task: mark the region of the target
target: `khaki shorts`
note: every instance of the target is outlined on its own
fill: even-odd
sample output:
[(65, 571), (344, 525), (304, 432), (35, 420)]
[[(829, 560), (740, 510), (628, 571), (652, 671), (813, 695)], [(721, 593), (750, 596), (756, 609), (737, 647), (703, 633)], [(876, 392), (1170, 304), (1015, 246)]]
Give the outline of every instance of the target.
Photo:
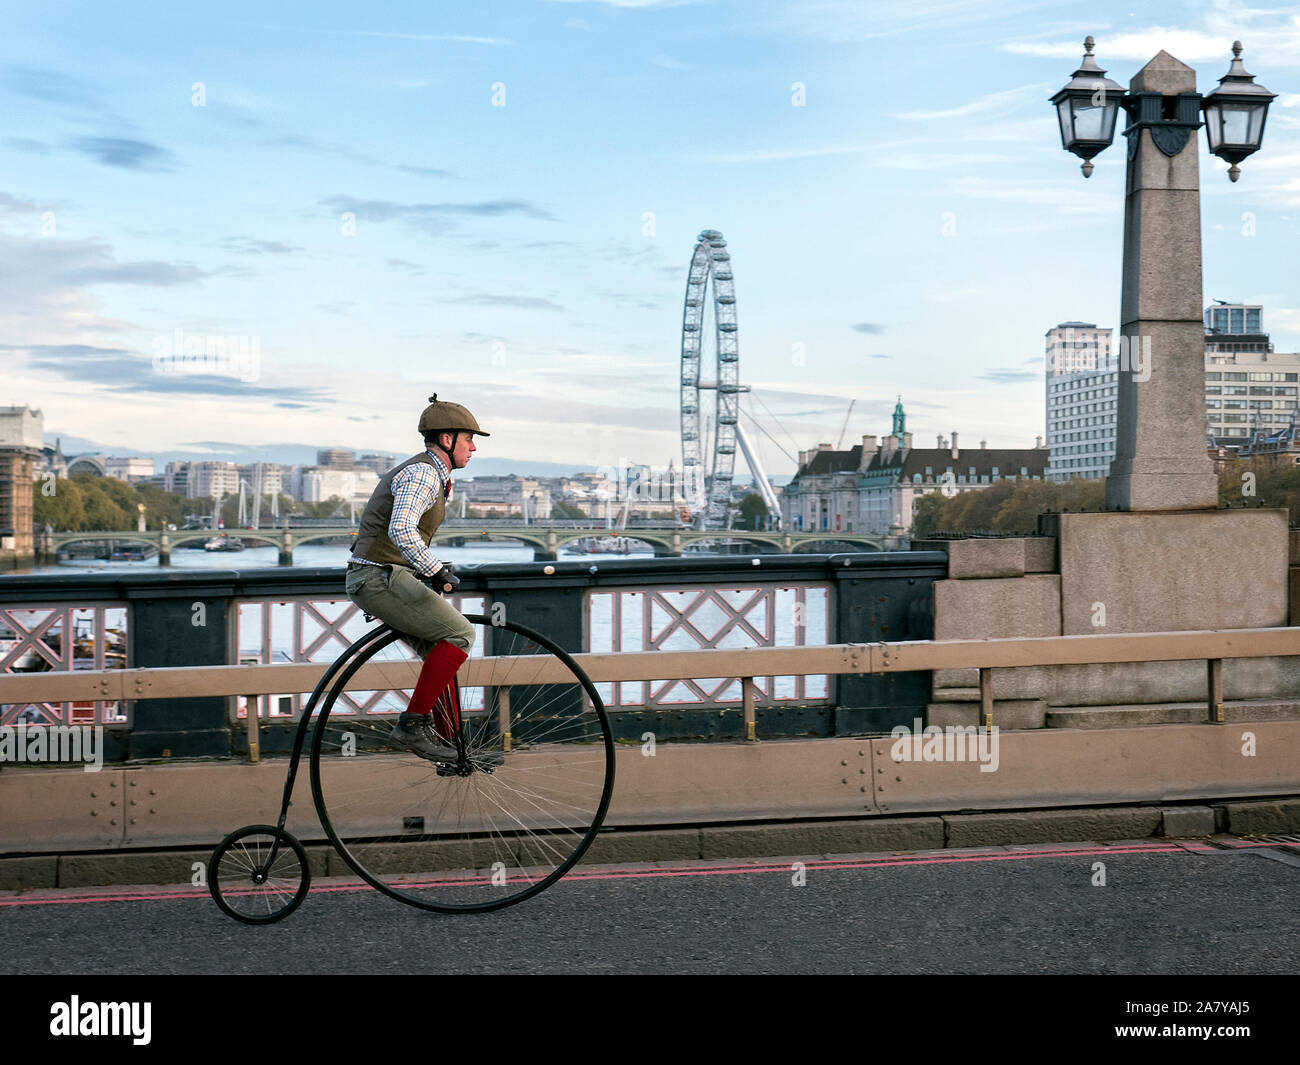
[(345, 589), (349, 599), (368, 614), (375, 616), (403, 634), (405, 642), (423, 659), (436, 642), (447, 641), (468, 653), (475, 640), (475, 628), (446, 600), (421, 581), (409, 567), (397, 565), (380, 566), (348, 564)]

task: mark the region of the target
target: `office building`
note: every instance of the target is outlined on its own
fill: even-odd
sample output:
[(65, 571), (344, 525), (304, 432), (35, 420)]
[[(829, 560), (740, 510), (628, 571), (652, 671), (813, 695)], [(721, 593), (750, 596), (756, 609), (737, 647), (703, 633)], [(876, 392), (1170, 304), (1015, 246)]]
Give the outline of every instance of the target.
[(466, 477), (457, 481), (454, 490), (454, 496), (460, 496), (466, 508), (473, 508), (482, 516), (495, 516), (533, 519), (550, 519), (552, 512), (552, 499), (550, 489), (535, 478), (528, 478), (515, 475)]
[(244, 482), (247, 492), (264, 496), (276, 496), (284, 492), (282, 467), (278, 463), (257, 462), (237, 465), (238, 478)]
[[(1205, 310), (1206, 435), (1214, 446), (1238, 446), (1257, 434), (1275, 435), (1287, 428), (1300, 396), (1300, 354), (1276, 353), (1263, 325), (1263, 306), (1219, 302)], [(1085, 323), (1065, 323), (1048, 332), (1046, 384), (1047, 440), (1051, 455), (1047, 477), (1060, 482), (1074, 477), (1105, 478), (1115, 455), (1116, 442), (1119, 359), (1110, 354), (1108, 336), (1096, 350), (1097, 359), (1092, 362), (1091, 332), (1110, 334)], [(1070, 354), (1091, 364), (1063, 374), (1053, 372), (1054, 359), (1065, 360)], [(1083, 343), (1085, 348), (1068, 346)]]
[(372, 470), (377, 474), (381, 476), (394, 467), (398, 461), (395, 455), (379, 453), (367, 453), (359, 456), (356, 460), (356, 468), (363, 468)]
[(106, 476), (131, 483), (147, 480), (154, 475), (154, 460), (150, 458), (132, 457), (107, 457), (104, 461), (105, 472)]
[(197, 461), (189, 463), (187, 483), (187, 494), (189, 498), (203, 498), (220, 499), (229, 494), (237, 494), (239, 489), (239, 474), (235, 463), (219, 461)]
[(165, 467), (163, 488), (167, 492), (186, 497), (190, 495), (188, 488), (190, 461), (171, 461)]
[(780, 502), (784, 526), (790, 530), (859, 533), (902, 537), (910, 530), (920, 497), (939, 490), (948, 495), (983, 489), (1000, 480), (1043, 479), (1048, 455), (1040, 437), (1034, 449), (988, 449), (984, 440), (977, 449), (960, 448), (956, 431), (950, 441), (939, 436), (936, 448), (914, 448), (900, 398), (893, 415), (893, 432), (878, 442), (874, 435), (863, 435), (861, 444), (842, 452), (825, 443), (799, 454), (799, 470), (783, 491)]
[(1045, 335), (1045, 350), (1046, 370), (1048, 377), (1069, 375), (1077, 372), (1094, 370), (1109, 360), (1112, 352), (1112, 329), (1100, 328), (1094, 323), (1072, 321), (1063, 323), (1047, 331)]
[(317, 466), (296, 466), (291, 471), (289, 492), (296, 501), (307, 503), (320, 503), (336, 497), (346, 502), (364, 506), (377, 484), (380, 477), (372, 470), (364, 468), (339, 469)]
[(1117, 413), (1118, 371), (1115, 360), (1109, 357), (1094, 368), (1057, 376), (1048, 374), (1046, 381), (1047, 443), (1050, 456), (1046, 476), (1048, 480), (1063, 481), (1076, 477), (1098, 479), (1106, 477), (1115, 454)]
[(317, 449), (317, 467), (326, 469), (341, 470), (353, 470), (355, 465), (355, 453), (351, 449), (339, 448)]
[(1115, 430), (1116, 367), (1112, 352), (1113, 329), (1099, 327), (1094, 323), (1076, 321), (1062, 323), (1045, 333), (1045, 360), (1048, 464), (1045, 478), (1061, 482), (1075, 476), (1094, 478), (1105, 477), (1114, 454)]
[(1232, 448), (1259, 434), (1274, 435), (1287, 429), (1296, 406), (1300, 382), (1300, 353), (1276, 353), (1264, 328), (1262, 306), (1219, 302), (1205, 310), (1207, 437)]

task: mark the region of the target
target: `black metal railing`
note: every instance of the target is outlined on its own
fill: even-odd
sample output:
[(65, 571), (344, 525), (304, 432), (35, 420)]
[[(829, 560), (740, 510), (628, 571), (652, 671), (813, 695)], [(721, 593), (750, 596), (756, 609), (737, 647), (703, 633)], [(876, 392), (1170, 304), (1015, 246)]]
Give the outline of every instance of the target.
[[(947, 557), (943, 551), (913, 551), (583, 560), (551, 563), (499, 563), (457, 568), (462, 596), (478, 596), (489, 608), (502, 603), (511, 620), (546, 633), (564, 649), (575, 652), (588, 651), (592, 593), (600, 590), (783, 587), (816, 585), (826, 587), (825, 643), (933, 639), (933, 582), (947, 576)], [(109, 603), (126, 612), (123, 665), (134, 668), (224, 665), (238, 663), (237, 616), (250, 603), (296, 599), (345, 600), (343, 568), (275, 568), (241, 570), (197, 570), (91, 574), (12, 575), (0, 578), (0, 606), (4, 611), (91, 609)], [(244, 738), (226, 697), (137, 699), (103, 720), (110, 735), (105, 748), (107, 759), (233, 755), (243, 750)], [(830, 735), (885, 731), (923, 715), (930, 696), (930, 672), (840, 676), (830, 701), (774, 707), (761, 730), (764, 735)], [(625, 713), (627, 735), (638, 736), (655, 714), (663, 716), (665, 732), (681, 738), (740, 737), (740, 707), (719, 717), (718, 708), (676, 707)], [(36, 663), (36, 669), (87, 668), (70, 655), (65, 661)], [(16, 716), (23, 708), (0, 706), (0, 720)], [(278, 749), (276, 735), (262, 741), (265, 752)], [(5, 671), (22, 672), (11, 663)]]

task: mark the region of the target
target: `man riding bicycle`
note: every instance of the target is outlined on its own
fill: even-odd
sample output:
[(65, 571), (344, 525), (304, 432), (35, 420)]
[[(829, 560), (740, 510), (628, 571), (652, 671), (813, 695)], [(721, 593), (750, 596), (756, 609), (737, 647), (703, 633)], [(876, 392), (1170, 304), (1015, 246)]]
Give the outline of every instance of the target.
[[(440, 593), (453, 592), (459, 584), (451, 563), (440, 562), (429, 549), (432, 537), (444, 519), (452, 489), (451, 470), (464, 468), (475, 451), (474, 434), (488, 436), (465, 406), (438, 400), (435, 392), (421, 416), (417, 428), (424, 438), (425, 450), (398, 464), (380, 479), (360, 518), (359, 530), (347, 568), (345, 591), (354, 604), (398, 630), (424, 663), (406, 711), (398, 717), (388, 741), (434, 762), (457, 762), (458, 752), (451, 744), (461, 719), (454, 676), (474, 643), (475, 629)], [(500, 764), (501, 756), (481, 753), (475, 758)]]

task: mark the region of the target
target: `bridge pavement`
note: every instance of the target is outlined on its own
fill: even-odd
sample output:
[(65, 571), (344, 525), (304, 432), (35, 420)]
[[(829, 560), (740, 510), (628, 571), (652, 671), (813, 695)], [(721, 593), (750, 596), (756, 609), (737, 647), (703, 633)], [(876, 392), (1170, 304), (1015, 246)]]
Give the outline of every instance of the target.
[[(1220, 835), (1211, 840), (1046, 844), (973, 850), (839, 856), (799, 856), (641, 865), (585, 866), (532, 901), (485, 916), (448, 917), (411, 910), (348, 878), (315, 881), (303, 906), (279, 925), (241, 926), (220, 913), (203, 889), (97, 888), (0, 894), (0, 974), (580, 973), (1211, 974), (1222, 976), (1293, 973), (1300, 967), (1300, 918), (1294, 904), (1300, 881), (1300, 845)], [(1232, 984), (1206, 980), (1205, 997), (1228, 997)]]

